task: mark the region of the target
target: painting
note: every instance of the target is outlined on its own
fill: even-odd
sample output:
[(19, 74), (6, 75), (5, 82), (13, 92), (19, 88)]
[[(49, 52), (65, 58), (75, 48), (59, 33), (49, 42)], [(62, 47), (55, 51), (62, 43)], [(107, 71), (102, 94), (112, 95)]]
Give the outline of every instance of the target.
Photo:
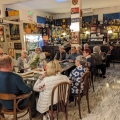
[(79, 7), (75, 8), (71, 8), (71, 14), (75, 14), (79, 13)]
[(16, 61), (21, 55), (21, 53), (15, 53)]
[(22, 50), (22, 44), (20, 43), (14, 43), (14, 48), (17, 50)]
[(72, 39), (71, 37), (72, 43), (73, 44), (79, 44), (79, 32), (73, 32), (71, 33)]
[(8, 48), (8, 53), (13, 59), (14, 57), (14, 48)]
[(1, 42), (5, 42), (4, 33), (4, 27), (2, 26), (0, 26), (0, 40)]
[(23, 23), (23, 29), (26, 35), (27, 34), (40, 34), (40, 27), (37, 27), (37, 24), (29, 23)]
[(19, 25), (15, 24), (9, 24), (10, 32), (10, 39), (11, 41), (16, 40), (20, 40), (20, 34)]
[(96, 27), (91, 27), (90, 31), (92, 32), (90, 33), (96, 33)]

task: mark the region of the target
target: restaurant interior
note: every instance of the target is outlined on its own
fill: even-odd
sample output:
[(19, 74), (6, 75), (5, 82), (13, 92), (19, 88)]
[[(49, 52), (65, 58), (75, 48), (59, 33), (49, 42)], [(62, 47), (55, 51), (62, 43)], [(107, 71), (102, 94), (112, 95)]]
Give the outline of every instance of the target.
[(102, 1), (94, 0), (0, 0), (0, 120), (59, 120), (77, 120), (81, 119), (86, 120), (120, 120), (120, 113), (119, 115), (120, 107), (120, 1), (116, 0), (100, 0)]

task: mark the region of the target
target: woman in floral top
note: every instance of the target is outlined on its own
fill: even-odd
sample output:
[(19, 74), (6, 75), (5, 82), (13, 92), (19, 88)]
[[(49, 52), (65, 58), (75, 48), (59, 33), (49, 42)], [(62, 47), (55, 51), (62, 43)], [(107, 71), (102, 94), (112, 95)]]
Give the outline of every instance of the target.
[[(84, 67), (87, 62), (86, 58), (81, 55), (79, 56), (77, 56), (76, 59), (75, 63), (76, 67), (74, 70), (72, 70), (69, 76), (69, 80), (71, 80), (71, 81), (70, 95), (72, 95), (78, 94), (79, 87), (79, 83), (80, 85), (81, 83), (81, 88), (80, 93), (84, 92), (83, 91), (84, 81), (83, 81), (80, 83), (80, 79), (85, 71), (86, 71), (86, 68)], [(70, 102), (74, 101), (74, 97), (70, 96)]]

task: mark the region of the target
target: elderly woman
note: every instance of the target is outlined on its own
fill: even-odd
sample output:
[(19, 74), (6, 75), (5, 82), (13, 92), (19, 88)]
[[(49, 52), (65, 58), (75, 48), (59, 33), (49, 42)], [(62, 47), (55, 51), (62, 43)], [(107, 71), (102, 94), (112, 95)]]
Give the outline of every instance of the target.
[(21, 57), (18, 58), (17, 64), (18, 68), (18, 72), (24, 73), (25, 72), (29, 69), (29, 57), (27, 56), (28, 52), (26, 50), (22, 50), (21, 53)]
[(45, 66), (43, 65), (46, 64), (46, 59), (45, 61), (46, 57), (44, 52), (41, 51), (43, 50), (39, 47), (38, 46), (35, 50), (35, 54), (34, 54), (30, 57), (33, 57), (31, 59), (31, 63), (38, 57), (39, 57), (39, 61), (38, 65), (42, 66), (41, 67)]
[(80, 56), (81, 55), (83, 54), (82, 50), (82, 46), (80, 44), (77, 48), (77, 52)]
[[(51, 99), (52, 91), (54, 87), (54, 86), (61, 82), (69, 82), (69, 78), (68, 80), (67, 76), (63, 75), (60, 74), (61, 71), (61, 67), (57, 60), (53, 60), (55, 61), (50, 61), (47, 65), (47, 67), (46, 74), (42, 75), (36, 82), (33, 89), (38, 92), (40, 92), (38, 101), (37, 106), (37, 111), (39, 111), (41, 113), (46, 113), (49, 109), (49, 108), (51, 105)], [(54, 104), (56, 104), (57, 93), (56, 95), (55, 93), (54, 99), (55, 97)], [(45, 117), (44, 115), (44, 120), (45, 118), (48, 114), (49, 113), (47, 113)], [(47, 118), (45, 119), (47, 120)]]
[(101, 77), (106, 78), (105, 74), (106, 72), (106, 66), (107, 65), (103, 64), (102, 60), (103, 62), (103, 56), (99, 53), (101, 53), (100, 47), (98, 46), (94, 46), (93, 49), (93, 54), (92, 52), (91, 56), (94, 60), (97, 68), (101, 70), (102, 74)]
[[(70, 94), (78, 94), (79, 86), (81, 83), (81, 90), (80, 91), (82, 94), (83, 90), (84, 81), (83, 80), (80, 84), (80, 79), (85, 71), (86, 71), (86, 68), (84, 67), (87, 62), (86, 58), (81, 55), (79, 56), (77, 56), (75, 62), (76, 68), (73, 70), (71, 72), (69, 76), (69, 80), (70, 78), (72, 85), (71, 83)], [(72, 102), (74, 101), (74, 97), (70, 96), (70, 100), (69, 98), (70, 102)]]
[(86, 42), (84, 45), (84, 49), (89, 49), (89, 46)]

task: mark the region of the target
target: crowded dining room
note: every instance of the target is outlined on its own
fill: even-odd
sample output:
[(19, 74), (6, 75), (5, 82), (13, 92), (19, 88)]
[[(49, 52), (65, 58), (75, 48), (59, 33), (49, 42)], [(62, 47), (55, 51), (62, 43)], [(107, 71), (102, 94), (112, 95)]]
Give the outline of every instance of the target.
[(77, 0), (0, 0), (0, 120), (120, 120), (120, 44), (120, 1), (118, 0)]

